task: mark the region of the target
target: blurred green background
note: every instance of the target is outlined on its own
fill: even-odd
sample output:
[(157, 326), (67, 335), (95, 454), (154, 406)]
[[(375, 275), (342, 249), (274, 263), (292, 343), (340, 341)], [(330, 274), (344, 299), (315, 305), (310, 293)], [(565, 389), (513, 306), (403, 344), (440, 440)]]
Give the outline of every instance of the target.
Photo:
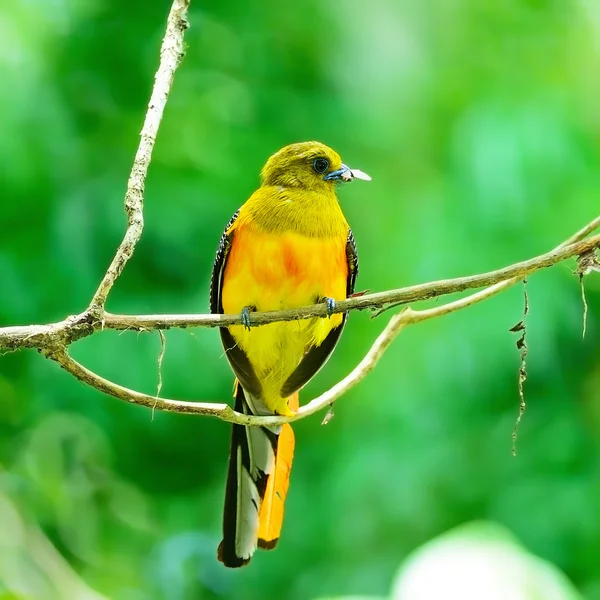
[[(257, 554), (248, 568), (228, 572), (217, 561), (230, 427), (207, 418), (151, 412), (94, 392), (31, 351), (3, 356), (0, 361), (0, 598), (215, 599), (302, 599), (340, 595), (388, 596), (399, 565), (418, 547), (458, 525), (483, 518), (507, 529), (527, 550), (557, 566), (586, 598), (600, 600), (600, 277), (588, 277), (588, 336), (582, 342), (582, 305), (573, 261), (531, 277), (529, 286), (527, 411), (520, 430), (517, 458), (511, 456), (511, 432), (518, 410), (516, 337), (507, 330), (522, 318), (522, 286), (462, 312), (404, 331), (374, 372), (337, 404), (335, 420), (323, 428), (319, 415), (296, 424), (297, 449), (283, 535), (277, 551)], [(186, 58), (176, 76), (147, 181), (144, 236), (107, 304), (112, 312), (206, 312), (211, 263), (224, 225), (257, 185), (259, 170), (270, 154), (289, 142), (318, 139), (336, 148), (347, 163), (369, 173), (374, 181), (343, 187), (340, 200), (357, 239), (362, 264), (357, 289), (380, 290), (501, 267), (550, 249), (599, 214), (600, 144), (600, 8), (595, 2), (395, 0), (284, 3), (274, 0), (253, 3), (192, 0)], [(0, 6), (0, 325), (48, 322), (81, 311), (90, 299), (124, 232), (123, 195), (151, 88), (169, 0), (17, 0)], [(161, 394), (171, 398), (223, 401), (231, 396), (232, 377), (215, 330), (168, 331)], [(149, 393), (156, 392), (159, 335), (104, 332), (71, 348), (77, 360), (116, 382)], [(390, 317), (353, 313), (334, 357), (302, 394), (306, 401), (344, 376), (360, 359)]]

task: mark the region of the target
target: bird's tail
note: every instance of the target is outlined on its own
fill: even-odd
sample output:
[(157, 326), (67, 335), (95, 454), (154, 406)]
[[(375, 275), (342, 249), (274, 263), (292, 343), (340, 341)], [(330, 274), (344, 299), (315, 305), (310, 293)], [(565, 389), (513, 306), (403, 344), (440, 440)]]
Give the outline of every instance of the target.
[[(252, 427), (233, 425), (223, 524), (223, 539), (218, 548), (218, 558), (226, 567), (241, 567), (249, 562), (256, 548), (271, 549), (275, 547), (279, 539), (284, 513), (284, 503), (289, 484), (289, 478), (294, 450), (294, 435), (290, 424), (274, 427)], [(235, 393), (235, 410), (247, 414), (263, 413), (256, 406), (260, 404), (237, 383)], [(298, 410), (298, 393), (289, 399), (290, 408)]]

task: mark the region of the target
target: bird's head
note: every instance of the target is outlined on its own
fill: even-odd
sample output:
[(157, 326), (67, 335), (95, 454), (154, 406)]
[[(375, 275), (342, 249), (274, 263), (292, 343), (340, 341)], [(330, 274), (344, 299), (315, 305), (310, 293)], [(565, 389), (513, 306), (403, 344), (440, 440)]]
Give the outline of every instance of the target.
[(332, 149), (320, 142), (313, 141), (292, 144), (284, 147), (270, 157), (262, 170), (261, 175), (263, 185), (302, 188), (317, 191), (333, 190), (335, 183), (351, 181), (355, 178), (370, 180), (371, 178), (361, 171), (351, 169), (342, 163), (340, 156)]

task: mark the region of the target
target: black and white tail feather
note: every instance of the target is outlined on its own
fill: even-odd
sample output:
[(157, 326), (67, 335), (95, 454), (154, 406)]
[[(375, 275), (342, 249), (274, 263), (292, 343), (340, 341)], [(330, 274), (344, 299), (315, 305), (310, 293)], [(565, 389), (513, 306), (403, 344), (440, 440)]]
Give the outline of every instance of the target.
[[(234, 425), (232, 431), (231, 449), (226, 490), (223, 529), (223, 538), (218, 551), (219, 560), (229, 567), (239, 567), (248, 563), (259, 543), (258, 537), (261, 507), (265, 494), (268, 477), (274, 473), (278, 438), (282, 426), (270, 427), (248, 427), (241, 425)], [(238, 382), (235, 397), (235, 410), (245, 414), (266, 415), (271, 414), (260, 401), (248, 394)]]

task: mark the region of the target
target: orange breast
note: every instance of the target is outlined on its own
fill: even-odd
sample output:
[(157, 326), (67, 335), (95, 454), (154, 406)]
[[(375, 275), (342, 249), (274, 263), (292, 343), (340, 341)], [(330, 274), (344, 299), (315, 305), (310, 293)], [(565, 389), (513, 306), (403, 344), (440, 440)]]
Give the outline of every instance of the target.
[(236, 228), (224, 276), (222, 299), (224, 311), (228, 313), (239, 313), (244, 306), (256, 306), (257, 310), (264, 311), (298, 307), (313, 303), (319, 298), (330, 297), (339, 300), (346, 298), (346, 284), (348, 271), (346, 255), (346, 238), (312, 238), (289, 232), (276, 234), (257, 231), (247, 226)]

